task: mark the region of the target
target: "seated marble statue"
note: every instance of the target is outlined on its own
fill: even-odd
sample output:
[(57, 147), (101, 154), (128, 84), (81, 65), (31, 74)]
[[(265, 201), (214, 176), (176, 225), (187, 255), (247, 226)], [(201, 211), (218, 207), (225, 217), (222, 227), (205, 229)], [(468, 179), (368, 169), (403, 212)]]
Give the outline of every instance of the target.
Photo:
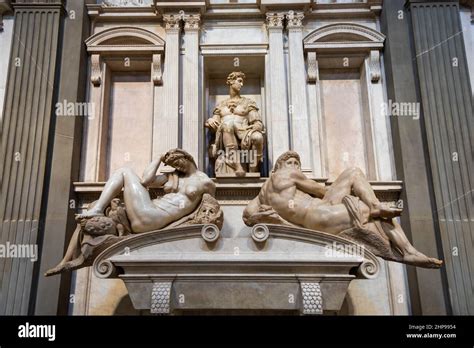
[[(63, 271), (76, 269), (91, 265), (95, 256), (107, 247), (116, 242), (133, 234), (192, 224), (205, 224), (212, 223), (221, 228), (223, 221), (223, 213), (215, 197), (215, 184), (207, 175), (198, 170), (193, 158), (186, 151), (179, 149), (173, 149), (151, 163), (145, 170), (142, 179), (131, 169), (124, 167), (113, 173), (105, 185), (99, 199), (91, 204), (87, 212), (76, 216), (77, 227), (72, 237), (66, 254), (61, 262), (54, 268), (46, 272), (46, 276), (57, 274)], [(151, 186), (162, 186), (165, 194), (157, 199), (151, 199), (147, 188)], [(174, 168), (175, 172), (163, 174), (157, 171), (162, 163)], [(117, 197), (123, 190), (123, 204)]]
[(280, 156), (276, 162), (274, 171), (263, 186), (258, 196), (250, 202), (244, 211), (243, 216), (244, 221), (247, 225), (252, 226), (258, 223), (273, 223), (297, 226), (328, 233), (335, 234), (352, 239), (366, 246), (377, 255), (385, 259), (427, 268), (437, 268), (442, 265), (442, 261), (428, 257), (417, 250), (411, 245), (401, 227), (395, 218), (401, 214), (401, 209), (384, 204), (379, 201), (362, 171), (357, 168), (346, 169), (329, 188), (325, 186), (307, 178), (300, 169), (300, 157), (296, 152), (288, 151)]
[(237, 176), (245, 176), (246, 172), (260, 172), (259, 165), (262, 160), (264, 144), (264, 127), (258, 111), (259, 110), (254, 100), (240, 96), (240, 91), (243, 86), (245, 75), (243, 72), (233, 72), (228, 75), (227, 82), (229, 86), (229, 97), (220, 103), (214, 108), (213, 115), (206, 122), (205, 126), (215, 133), (215, 140), (210, 149), (210, 157), (215, 159), (215, 171), (216, 175), (223, 174), (234, 174)]

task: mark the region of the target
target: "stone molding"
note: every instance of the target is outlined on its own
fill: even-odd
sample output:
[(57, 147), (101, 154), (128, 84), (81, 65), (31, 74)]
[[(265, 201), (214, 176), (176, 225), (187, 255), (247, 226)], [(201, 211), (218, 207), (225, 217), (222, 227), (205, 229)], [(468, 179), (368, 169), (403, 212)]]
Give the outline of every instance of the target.
[[(249, 201), (258, 195), (265, 179), (262, 179), (257, 182), (243, 185), (235, 183), (224, 184), (222, 183), (216, 183), (216, 198), (221, 205), (247, 205)], [(78, 202), (77, 206), (79, 210), (85, 209), (87, 205), (99, 197), (105, 184), (104, 182), (74, 182), (74, 189)], [(403, 186), (401, 181), (380, 181), (376, 182), (372, 181), (371, 184), (375, 192), (378, 199), (384, 202), (389, 202), (394, 204), (399, 200)], [(149, 191), (152, 198), (156, 198), (165, 194), (161, 188), (150, 188)], [(325, 179), (317, 179), (316, 181), (322, 183), (331, 184)]]
[[(306, 51), (314, 51), (334, 48), (339, 49), (357, 49), (361, 50), (382, 49), (385, 39), (385, 35), (375, 30), (359, 24), (351, 23), (336, 23), (324, 26), (315, 30), (309, 34), (303, 39), (304, 45)], [(328, 38), (333, 35), (337, 35), (339, 37), (334, 41), (327, 41)], [(353, 40), (353, 35), (363, 40)], [(341, 35), (344, 39), (340, 39)]]
[[(129, 26), (119, 26), (121, 27), (112, 28), (99, 32), (93, 35), (86, 40), (86, 44), (89, 52), (112, 51), (123, 50), (122, 46), (127, 46), (132, 51), (163, 51), (164, 49), (165, 41), (157, 35), (147, 30), (141, 28)], [(107, 44), (114, 39), (125, 38), (125, 37), (131, 40), (127, 45), (118, 43), (114, 44), (115, 43)]]
[(101, 5), (107, 7), (148, 7), (153, 6), (154, 2), (154, 0), (102, 0), (102, 1)]

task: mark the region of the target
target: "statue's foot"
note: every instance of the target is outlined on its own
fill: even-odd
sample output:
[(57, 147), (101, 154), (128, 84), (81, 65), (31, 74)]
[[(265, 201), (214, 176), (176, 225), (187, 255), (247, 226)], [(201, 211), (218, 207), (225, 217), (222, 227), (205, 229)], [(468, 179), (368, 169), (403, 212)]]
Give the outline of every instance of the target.
[(65, 264), (60, 264), (45, 272), (44, 275), (47, 277), (55, 275), (61, 273), (65, 268)]
[(65, 264), (64, 269), (65, 270), (74, 270), (81, 267), (85, 260), (85, 258), (83, 254), (80, 254), (77, 258)]
[(103, 212), (103, 211), (97, 209), (91, 208), (93, 209), (90, 209), (86, 212), (82, 214), (77, 214), (76, 217), (77, 219), (90, 218), (98, 216), (105, 216)]
[(247, 174), (246, 173), (243, 169), (240, 169), (235, 172), (235, 173), (237, 177), (243, 177)]
[(379, 218), (390, 219), (400, 216), (402, 212), (402, 209), (386, 205), (388, 204), (378, 203), (371, 208), (371, 214), (370, 212), (371, 217), (375, 218)]
[(438, 259), (429, 257), (419, 252), (416, 253), (412, 253), (404, 255), (403, 260), (405, 263), (416, 266), (420, 267), (429, 268), (439, 268), (443, 265), (443, 261)]

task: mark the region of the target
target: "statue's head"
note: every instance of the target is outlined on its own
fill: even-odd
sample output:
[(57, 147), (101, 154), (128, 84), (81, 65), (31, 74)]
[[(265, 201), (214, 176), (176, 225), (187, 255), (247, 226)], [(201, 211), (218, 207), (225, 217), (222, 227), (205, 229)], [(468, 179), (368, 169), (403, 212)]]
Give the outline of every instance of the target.
[(116, 198), (112, 199), (112, 200), (110, 204), (112, 209), (113, 210), (114, 210), (118, 208), (121, 204), (121, 200), (119, 198)]
[(197, 166), (192, 156), (187, 152), (181, 149), (172, 149), (166, 153), (163, 157), (163, 162), (168, 165), (174, 168), (179, 172), (186, 173), (197, 168)]
[(301, 167), (301, 162), (300, 157), (298, 153), (294, 151), (288, 151), (280, 155), (275, 164), (274, 168), (274, 172), (278, 171), (280, 169), (287, 168), (300, 169)]
[(233, 72), (228, 75), (227, 79), (227, 83), (230, 87), (236, 91), (240, 92), (241, 89), (243, 85), (245, 77), (245, 74), (242, 72)]

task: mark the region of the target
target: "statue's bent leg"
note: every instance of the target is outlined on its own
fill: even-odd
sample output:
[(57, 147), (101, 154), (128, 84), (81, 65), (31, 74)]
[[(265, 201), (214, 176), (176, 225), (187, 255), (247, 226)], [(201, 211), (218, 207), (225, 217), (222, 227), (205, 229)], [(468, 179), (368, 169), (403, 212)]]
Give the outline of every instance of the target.
[(128, 217), (130, 221), (133, 232), (138, 233), (163, 228), (165, 223), (163, 214), (153, 202), (147, 189), (142, 185), (141, 180), (130, 168), (124, 168), (122, 171), (123, 185), (124, 191), (123, 195)]
[(391, 242), (393, 247), (401, 254), (405, 263), (413, 265), (418, 266), (433, 268), (438, 268), (442, 265), (442, 261), (435, 258), (429, 257), (420, 252), (410, 243), (405, 234), (402, 228), (398, 222), (394, 219), (392, 219), (391, 222), (381, 222), (382, 228), (385, 233), (389, 238)]
[(120, 194), (123, 187), (124, 191), (124, 201), (128, 217), (131, 223), (134, 232), (141, 232), (144, 225), (156, 224), (158, 229), (161, 216), (157, 216), (157, 208), (153, 203), (146, 188), (142, 185), (141, 180), (134, 172), (131, 168), (123, 167), (114, 172), (107, 182), (99, 199), (93, 207), (81, 216), (86, 217), (99, 215), (103, 215), (104, 210), (114, 197)]
[(229, 123), (223, 125), (222, 132), (222, 138), (226, 153), (226, 162), (230, 164), (234, 169), (237, 175), (241, 175), (245, 173), (245, 172), (240, 162), (238, 154), (239, 147), (238, 146), (238, 141), (237, 137), (235, 133), (233, 124)]
[[(263, 154), (263, 150), (264, 138), (262, 133), (258, 131), (255, 131), (251, 134), (250, 139), (252, 146), (251, 145), (252, 150), (256, 152), (256, 158), (254, 159), (254, 163), (251, 163), (249, 167), (249, 171), (252, 172), (258, 172), (259, 170), (259, 165), (261, 161)], [(252, 157), (248, 156), (250, 157), (248, 158), (254, 158)]]
[(378, 200), (370, 184), (362, 171), (358, 168), (354, 167), (345, 170), (335, 181), (329, 188), (324, 197), (323, 200), (333, 205), (342, 203), (344, 196), (352, 194), (361, 199), (370, 209), (370, 216), (373, 217), (392, 218), (401, 214), (401, 209), (386, 206)]

